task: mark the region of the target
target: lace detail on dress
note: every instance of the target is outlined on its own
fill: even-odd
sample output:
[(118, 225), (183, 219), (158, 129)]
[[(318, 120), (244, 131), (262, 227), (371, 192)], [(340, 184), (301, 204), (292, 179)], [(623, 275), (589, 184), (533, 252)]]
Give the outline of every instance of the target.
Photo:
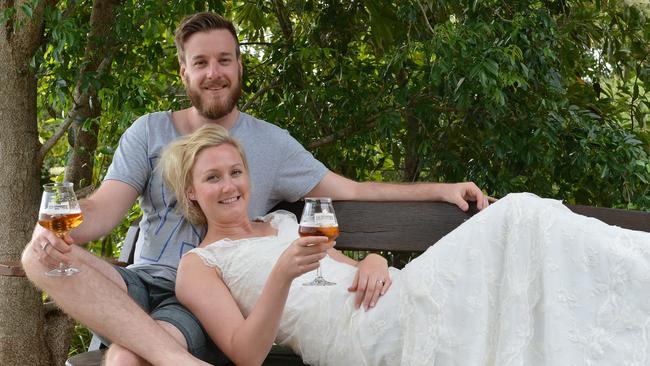
[[(245, 245), (248, 243), (254, 243), (260, 241), (265, 241), (267, 237), (255, 237), (235, 240), (227, 238), (217, 241), (201, 248), (195, 248), (184, 254), (192, 253), (197, 254), (207, 266), (219, 268), (223, 272), (222, 268), (224, 257), (222, 252), (229, 250), (240, 245)], [(291, 232), (292, 226), (296, 224), (296, 218), (294, 214), (285, 210), (279, 210), (258, 218), (261, 221), (270, 223), (271, 226), (278, 231), (276, 235), (279, 237), (291, 237)]]
[(540, 199), (527, 193), (508, 196), (472, 218), (407, 266), (402, 273), (405, 294), (400, 313), (405, 335), (402, 365), (650, 365), (648, 338), (650, 327), (650, 302), (646, 299), (650, 285), (650, 234), (611, 227), (595, 219), (574, 214), (558, 201)]

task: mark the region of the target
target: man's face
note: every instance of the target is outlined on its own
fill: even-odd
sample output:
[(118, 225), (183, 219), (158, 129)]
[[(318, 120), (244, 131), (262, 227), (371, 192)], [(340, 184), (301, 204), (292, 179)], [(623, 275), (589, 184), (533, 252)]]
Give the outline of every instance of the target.
[(188, 95), (193, 105), (203, 117), (213, 120), (220, 119), (233, 111), (241, 95), (241, 81), (242, 69), (241, 60), (237, 58), (236, 49), (237, 45), (232, 35), (226, 30), (214, 30), (207, 32), (199, 32), (192, 35), (185, 43), (185, 55), (181, 67), (180, 73)]

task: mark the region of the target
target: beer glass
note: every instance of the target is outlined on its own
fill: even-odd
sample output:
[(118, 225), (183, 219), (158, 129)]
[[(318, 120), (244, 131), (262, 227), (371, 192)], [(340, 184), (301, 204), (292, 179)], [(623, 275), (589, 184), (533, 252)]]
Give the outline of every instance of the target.
[[(45, 184), (40, 207), (38, 223), (43, 227), (55, 233), (58, 237), (63, 238), (65, 234), (82, 223), (83, 217), (79, 204), (73, 189), (73, 183), (67, 182), (55, 183)], [(59, 263), (58, 267), (46, 273), (49, 276), (70, 276), (80, 272), (76, 268), (67, 266), (63, 263)]]
[[(338, 237), (339, 233), (338, 225), (331, 199), (326, 197), (320, 198), (305, 198), (305, 203), (299, 227), (299, 234), (301, 237), (312, 236), (327, 236), (331, 242)], [(326, 286), (335, 285), (335, 283), (326, 280), (322, 277), (320, 265), (316, 271), (316, 278), (310, 282), (304, 283), (305, 286)]]

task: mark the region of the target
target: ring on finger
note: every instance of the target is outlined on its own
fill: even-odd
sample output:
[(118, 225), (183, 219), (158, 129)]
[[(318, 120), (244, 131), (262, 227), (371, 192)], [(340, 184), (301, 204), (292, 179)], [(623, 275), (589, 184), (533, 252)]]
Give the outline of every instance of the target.
[(49, 241), (44, 241), (41, 246), (43, 251), (45, 251), (46, 250), (47, 246), (51, 244)]
[(385, 284), (385, 281), (381, 279), (377, 280), (377, 282), (378, 283), (382, 286)]

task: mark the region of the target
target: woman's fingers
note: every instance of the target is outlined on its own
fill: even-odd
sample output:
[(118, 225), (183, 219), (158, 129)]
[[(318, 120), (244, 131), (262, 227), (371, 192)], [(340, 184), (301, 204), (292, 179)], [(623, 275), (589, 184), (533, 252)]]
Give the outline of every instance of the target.
[[(385, 294), (392, 284), (391, 278), (387, 277), (385, 279), (380, 276), (375, 277), (373, 276), (368, 276), (364, 278), (359, 278), (358, 274), (352, 285), (356, 285), (356, 289), (355, 308), (357, 309), (363, 306), (367, 310), (373, 308), (379, 300), (379, 297)], [(348, 289), (352, 291), (352, 286)]]
[(381, 295), (384, 295), (388, 290), (391, 286), (392, 285), (392, 281), (391, 278), (387, 278), (384, 285), (383, 286), (381, 291)]
[(355, 276), (353, 281), (351, 285), (348, 289), (348, 291), (352, 292), (356, 291), (358, 287), (359, 277), (359, 272), (358, 270), (355, 274)]
[(294, 241), (298, 246), (307, 247), (311, 247), (321, 245), (325, 245), (328, 241), (329, 239), (325, 236), (312, 236), (308, 237), (303, 237), (299, 238)]

